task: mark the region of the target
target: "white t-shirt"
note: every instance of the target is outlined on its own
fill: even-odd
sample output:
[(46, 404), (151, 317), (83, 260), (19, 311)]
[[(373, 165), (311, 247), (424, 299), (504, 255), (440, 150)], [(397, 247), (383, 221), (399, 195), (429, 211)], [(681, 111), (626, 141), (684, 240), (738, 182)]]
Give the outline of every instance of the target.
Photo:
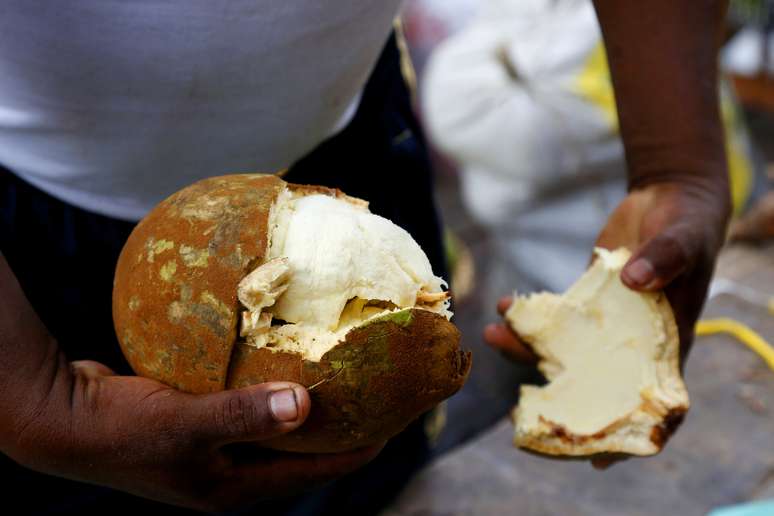
[(385, 43), (402, 0), (3, 0), (0, 10), (0, 163), (46, 192), (85, 209), (124, 219), (139, 219), (157, 202), (180, 188), (206, 176), (249, 171), (275, 171), (288, 166), (345, 125), (356, 109), (358, 97)]

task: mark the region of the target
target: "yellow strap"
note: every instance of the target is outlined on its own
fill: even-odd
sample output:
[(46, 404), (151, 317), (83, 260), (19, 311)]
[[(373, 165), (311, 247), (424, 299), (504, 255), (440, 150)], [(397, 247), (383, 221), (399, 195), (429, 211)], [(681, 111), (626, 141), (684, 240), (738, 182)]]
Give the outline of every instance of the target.
[(729, 318), (714, 319), (699, 321), (696, 327), (696, 332), (697, 336), (702, 336), (720, 333), (725, 333), (734, 337), (746, 345), (761, 357), (774, 372), (774, 348), (757, 333), (747, 326), (739, 322)]

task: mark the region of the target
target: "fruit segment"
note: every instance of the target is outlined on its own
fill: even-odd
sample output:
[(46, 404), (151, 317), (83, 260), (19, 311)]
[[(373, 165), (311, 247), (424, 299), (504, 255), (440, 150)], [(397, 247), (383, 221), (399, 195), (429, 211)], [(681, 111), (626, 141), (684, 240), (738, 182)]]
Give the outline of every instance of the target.
[(549, 382), (545, 387), (522, 386), (519, 406), (514, 411), (516, 445), (547, 454), (577, 456), (611, 452), (650, 456), (658, 452), (689, 406), (688, 395), (679, 370), (679, 342), (675, 320), (664, 294), (641, 293), (628, 289), (620, 280), (620, 273), (630, 256), (629, 250), (621, 249), (613, 252), (598, 248), (596, 263), (563, 295), (542, 293), (516, 298), (506, 316), (513, 329), (540, 357), (539, 368)]

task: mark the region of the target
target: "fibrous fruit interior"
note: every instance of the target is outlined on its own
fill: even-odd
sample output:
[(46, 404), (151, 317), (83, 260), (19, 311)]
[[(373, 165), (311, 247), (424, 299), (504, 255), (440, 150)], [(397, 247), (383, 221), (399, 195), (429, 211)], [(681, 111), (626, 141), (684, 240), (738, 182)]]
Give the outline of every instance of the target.
[(689, 407), (688, 395), (679, 370), (679, 340), (673, 314), (663, 294), (638, 293), (627, 288), (620, 279), (620, 272), (631, 255), (625, 248), (612, 252), (598, 248), (596, 263), (563, 295), (542, 293), (516, 298), (505, 317), (523, 340), (529, 343), (541, 359), (539, 367), (549, 381), (545, 387), (522, 386), (520, 403), (514, 411), (515, 443), (519, 446), (554, 455), (587, 455), (609, 452), (648, 455), (660, 450), (674, 423)]
[(386, 219), (370, 213), (365, 202), (350, 197), (303, 193), (286, 190), (279, 197), (271, 211), (268, 259), (240, 282), (237, 294), (243, 307), (240, 334), (251, 346), (299, 353), (306, 359), (316, 361), (343, 339), (350, 330), (375, 317), (408, 308), (423, 308), (450, 317), (448, 295), (443, 289), (445, 282), (435, 275), (424, 252), (406, 231)]

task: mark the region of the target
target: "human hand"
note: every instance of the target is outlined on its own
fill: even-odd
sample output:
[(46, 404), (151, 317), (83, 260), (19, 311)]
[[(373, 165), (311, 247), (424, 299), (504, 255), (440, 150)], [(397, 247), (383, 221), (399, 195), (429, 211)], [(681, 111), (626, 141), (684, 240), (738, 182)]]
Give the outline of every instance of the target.
[[(674, 312), (680, 333), (681, 358), (685, 358), (692, 343), (695, 324), (702, 309), (717, 257), (723, 243), (729, 215), (728, 202), (719, 197), (714, 190), (677, 183), (658, 183), (631, 192), (615, 210), (598, 237), (597, 246), (613, 250), (625, 246), (634, 253), (621, 274), (622, 281), (631, 289), (646, 292), (665, 291)], [(484, 339), (489, 345), (520, 361), (532, 362), (536, 359), (527, 346), (503, 324), (492, 324), (484, 330)], [(502, 298), (498, 304), (498, 310), (502, 316), (511, 304), (511, 298)]]
[(206, 395), (189, 395), (146, 378), (117, 376), (104, 365), (94, 362), (75, 362), (68, 364), (61, 358), (62, 363), (49, 395), (40, 403), (22, 404), (30, 407), (13, 416), (15, 441), (5, 452), (22, 465), (41, 472), (114, 488), (166, 503), (206, 511), (221, 511), (244, 506), (262, 499), (285, 496), (307, 490), (352, 471), (374, 458), (379, 451), (379, 447), (332, 455), (307, 455), (277, 452), (260, 447), (260, 441), (294, 430), (304, 422), (310, 411), (310, 399), (306, 390), (298, 384), (278, 382)]
[[(598, 239), (597, 246), (612, 249), (624, 246), (632, 250), (633, 255), (622, 271), (621, 279), (630, 289), (646, 292), (664, 291), (675, 315), (680, 341), (680, 365), (682, 369), (694, 339), (695, 325), (702, 311), (718, 254), (723, 245), (730, 214), (730, 202), (722, 188), (715, 188), (694, 183), (667, 182), (654, 184), (632, 191), (613, 213)], [(591, 462), (597, 469), (604, 469), (624, 458), (618, 455), (597, 458)]]
[(632, 191), (612, 214), (598, 239), (597, 246), (612, 249), (625, 246), (632, 251), (633, 255), (622, 271), (621, 278), (624, 284), (634, 290), (645, 292), (664, 291), (674, 312), (680, 335), (682, 366), (693, 342), (695, 324), (703, 308), (718, 254), (724, 242), (730, 211), (730, 202), (720, 189), (676, 182), (655, 183)]
[[(612, 249), (627, 247), (634, 253), (621, 274), (622, 281), (630, 288), (640, 291), (657, 291), (664, 290), (674, 311), (680, 334), (682, 365), (692, 343), (695, 324), (701, 312), (718, 253), (723, 243), (729, 214), (729, 203), (723, 194), (723, 188), (704, 187), (701, 183), (672, 181), (652, 184), (632, 191), (612, 214), (597, 240), (597, 246)], [(534, 362), (535, 358), (527, 346), (504, 324), (493, 324), (484, 330), (484, 339), (492, 347), (521, 362)], [(616, 460), (610, 457), (593, 458), (595, 467), (606, 467)], [(503, 298), (498, 304), (498, 310), (502, 316), (511, 304), (511, 298)]]

